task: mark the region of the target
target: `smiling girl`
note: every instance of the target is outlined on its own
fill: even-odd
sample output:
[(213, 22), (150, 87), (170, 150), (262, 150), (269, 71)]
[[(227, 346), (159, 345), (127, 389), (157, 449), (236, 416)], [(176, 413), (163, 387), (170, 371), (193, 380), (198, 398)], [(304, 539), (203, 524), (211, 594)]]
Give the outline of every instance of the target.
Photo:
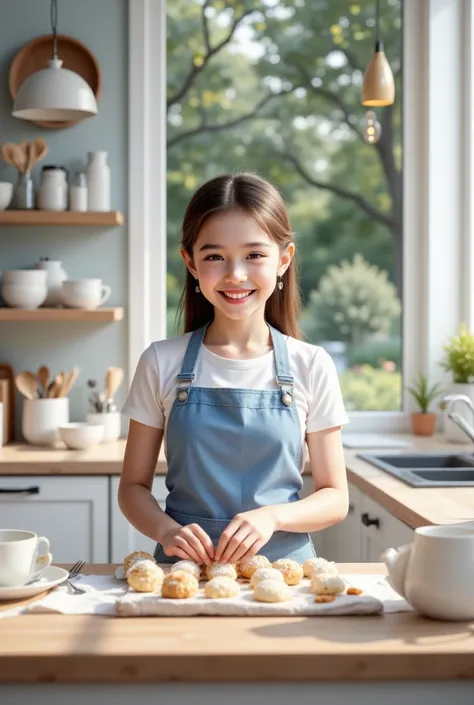
[[(289, 557), (301, 563), (316, 554), (309, 535), (343, 520), (348, 510), (348, 492), (340, 429), (348, 421), (334, 364), (323, 348), (301, 341), (298, 327), (299, 301), (294, 260), (295, 246), (284, 202), (276, 188), (253, 172), (215, 177), (199, 188), (189, 203), (183, 220), (181, 254), (188, 270), (181, 304), (184, 309), (185, 335), (152, 343), (141, 356), (123, 411), (131, 419), (119, 490), (119, 502), (122, 512), (139, 531), (157, 542), (155, 557), (159, 563), (188, 559), (207, 564), (212, 561), (231, 562), (248, 559), (258, 552), (273, 560)], [(167, 463), (166, 485), (169, 492), (164, 513), (151, 493), (157, 458), (164, 438)], [(315, 492), (300, 500), (306, 443)]]

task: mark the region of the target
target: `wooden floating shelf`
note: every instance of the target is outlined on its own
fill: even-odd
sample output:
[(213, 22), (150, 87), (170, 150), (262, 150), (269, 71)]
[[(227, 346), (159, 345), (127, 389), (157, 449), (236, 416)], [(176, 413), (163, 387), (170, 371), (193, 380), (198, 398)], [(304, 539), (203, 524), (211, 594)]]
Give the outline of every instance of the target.
[(64, 308), (40, 308), (32, 310), (0, 307), (0, 322), (89, 322), (102, 323), (113, 322), (122, 320), (124, 311), (122, 307), (110, 308), (84, 309)]
[(124, 219), (123, 215), (120, 211), (102, 212), (82, 212), (62, 211), (58, 212), (35, 210), (9, 210), (0, 212), (0, 225), (19, 225), (42, 226), (76, 226), (91, 227), (95, 226), (102, 227), (123, 225)]

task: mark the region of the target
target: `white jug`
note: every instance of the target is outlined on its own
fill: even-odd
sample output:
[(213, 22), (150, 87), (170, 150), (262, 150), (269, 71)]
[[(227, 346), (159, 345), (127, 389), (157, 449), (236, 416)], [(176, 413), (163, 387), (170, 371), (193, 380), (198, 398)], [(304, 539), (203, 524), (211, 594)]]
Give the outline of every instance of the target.
[(62, 265), (61, 261), (48, 260), (46, 259), (36, 263), (35, 267), (38, 269), (47, 271), (47, 276), (48, 292), (47, 297), (43, 305), (45, 307), (55, 307), (62, 304), (62, 282), (67, 279), (67, 274)]
[(402, 546), (398, 549), (390, 548), (383, 553), (381, 558), (386, 564), (391, 585), (415, 610), (428, 617), (443, 620), (474, 620), (474, 531), (471, 522), (464, 524), (420, 527), (416, 529), (413, 543)]

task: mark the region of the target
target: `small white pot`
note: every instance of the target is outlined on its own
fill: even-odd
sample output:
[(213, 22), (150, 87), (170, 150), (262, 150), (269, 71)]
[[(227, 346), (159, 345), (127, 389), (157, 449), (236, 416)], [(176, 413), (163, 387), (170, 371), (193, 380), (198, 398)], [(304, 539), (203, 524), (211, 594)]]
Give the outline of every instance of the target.
[(109, 442), (118, 440), (121, 433), (121, 415), (119, 411), (114, 412), (102, 413), (88, 413), (86, 417), (87, 422), (91, 424), (104, 425), (104, 435), (101, 442)]
[(24, 400), (23, 403), (22, 426), (22, 433), (26, 441), (31, 444), (46, 445), (52, 445), (60, 440), (59, 427), (69, 422), (69, 401), (68, 397), (62, 397), (60, 398)]
[[(464, 432), (452, 421), (447, 416), (446, 410), (444, 413), (444, 430), (446, 441), (457, 443), (472, 444), (472, 442)], [(448, 394), (460, 394), (468, 396), (474, 404), (474, 384), (451, 383)], [(469, 425), (474, 426), (474, 416), (465, 403), (460, 403), (455, 405), (455, 411), (463, 417)]]

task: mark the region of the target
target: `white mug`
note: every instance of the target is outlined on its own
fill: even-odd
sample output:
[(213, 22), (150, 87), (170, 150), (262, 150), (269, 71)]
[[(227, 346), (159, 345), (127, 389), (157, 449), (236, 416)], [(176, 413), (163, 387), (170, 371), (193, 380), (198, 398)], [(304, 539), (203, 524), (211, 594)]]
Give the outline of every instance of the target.
[(33, 532), (22, 530), (0, 530), (0, 587), (8, 587), (24, 585), (31, 581), (38, 579), (44, 571), (52, 563), (52, 556), (50, 552), (50, 541), (44, 536), (39, 537)]
[(69, 307), (76, 308), (80, 308), (95, 309), (107, 301), (111, 294), (111, 288), (103, 283), (101, 279), (83, 279), (81, 280), (67, 280), (63, 281), (61, 294), (63, 304)]

